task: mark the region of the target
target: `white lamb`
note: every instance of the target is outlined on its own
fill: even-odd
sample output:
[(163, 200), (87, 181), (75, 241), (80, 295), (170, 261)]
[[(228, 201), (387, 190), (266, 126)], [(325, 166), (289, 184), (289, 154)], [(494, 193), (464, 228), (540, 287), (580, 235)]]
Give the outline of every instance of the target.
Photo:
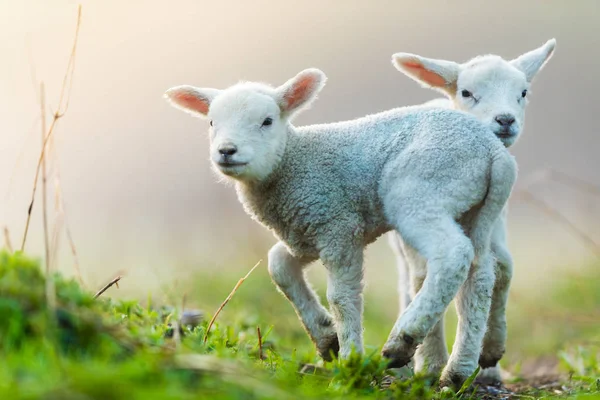
[[(393, 56), (393, 63), (402, 72), (423, 85), (444, 93), (449, 98), (431, 100), (425, 106), (453, 108), (472, 114), (488, 126), (508, 148), (515, 143), (523, 129), (525, 108), (529, 86), (537, 73), (552, 56), (556, 42), (553, 38), (542, 46), (511, 61), (507, 61), (498, 56), (491, 55), (479, 56), (463, 64), (426, 58), (401, 52)], [(505, 311), (508, 291), (514, 265), (506, 243), (506, 223), (507, 207), (495, 225), (492, 234), (491, 249), (497, 260), (496, 278), (486, 336), (484, 342), (480, 363), (483, 368), (479, 377), (490, 383), (501, 382), (500, 372), (497, 363), (504, 353), (506, 337), (506, 324)], [(421, 287), (426, 275), (425, 260), (406, 244), (397, 233), (391, 232), (388, 236), (398, 259), (400, 307), (403, 311)], [(442, 318), (428, 335), (415, 354), (415, 370), (422, 372), (439, 373), (448, 361)]]
[[(479, 355), (470, 349), (480, 348), (489, 309), (494, 279), (493, 262), (489, 248), (491, 230), (510, 194), (516, 175), (515, 160), (482, 123), (470, 115), (452, 110), (411, 107), (393, 110), (350, 121), (296, 128), (289, 122), (294, 115), (312, 102), (327, 80), (321, 71), (309, 68), (276, 89), (261, 83), (240, 83), (224, 90), (178, 86), (167, 91), (166, 96), (173, 105), (195, 115), (210, 118), (210, 155), (215, 170), (235, 181), (238, 197), (248, 214), (272, 231), (280, 241), (269, 251), (269, 271), (273, 281), (291, 303), (321, 356), (327, 360), (339, 350), (340, 357), (348, 357), (353, 350), (363, 352), (363, 253), (365, 246), (389, 230), (395, 229), (428, 260), (429, 273), (421, 290), (396, 324), (383, 350), (391, 365), (405, 365), (457, 293), (468, 301), (460, 303), (462, 315), (468, 315), (473, 325), (463, 323), (458, 328), (462, 344), (456, 347), (457, 358), (445, 368), (442, 383), (462, 382), (476, 369)], [(333, 316), (323, 307), (305, 279), (303, 269), (319, 258), (328, 271), (327, 297)], [(465, 213), (473, 217), (467, 234), (456, 221)]]

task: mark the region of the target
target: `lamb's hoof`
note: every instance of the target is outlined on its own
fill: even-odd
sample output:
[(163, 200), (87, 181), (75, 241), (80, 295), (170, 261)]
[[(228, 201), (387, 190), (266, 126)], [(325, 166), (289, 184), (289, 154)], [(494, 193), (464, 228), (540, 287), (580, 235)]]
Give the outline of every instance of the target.
[(479, 361), (479, 365), (484, 369), (493, 367), (497, 365), (497, 364), (504, 354), (504, 350), (499, 350), (501, 351), (482, 353), (480, 356)]
[(409, 364), (411, 360), (412, 356), (402, 352), (390, 349), (384, 349), (382, 352), (382, 356), (389, 360), (387, 367), (390, 368), (401, 368)]
[(390, 360), (388, 364), (388, 368), (400, 368), (406, 366), (411, 360), (416, 350), (415, 339), (407, 334), (403, 334), (396, 338), (394, 340), (391, 344), (386, 344), (382, 351), (382, 356)]
[(441, 375), (439, 384), (440, 388), (448, 387), (454, 389), (455, 391), (460, 389), (465, 381), (467, 380), (469, 376), (464, 376), (458, 373), (454, 372), (448, 372), (446, 371)]
[(317, 346), (317, 352), (321, 358), (325, 361), (332, 361), (334, 357), (337, 357), (340, 349), (339, 343), (338, 339), (337, 334), (332, 334), (324, 339), (320, 341), (320, 342)]
[(493, 367), (489, 368), (481, 369), (478, 375), (475, 380), (475, 383), (481, 386), (488, 386), (492, 387), (499, 388), (503, 387), (502, 378), (498, 367)]

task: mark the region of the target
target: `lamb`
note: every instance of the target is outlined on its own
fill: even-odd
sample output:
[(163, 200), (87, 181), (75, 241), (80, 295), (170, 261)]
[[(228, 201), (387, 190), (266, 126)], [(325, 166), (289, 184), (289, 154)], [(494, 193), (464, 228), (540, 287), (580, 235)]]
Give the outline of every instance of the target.
[[(523, 128), (525, 107), (528, 97), (528, 89), (533, 79), (552, 56), (557, 41), (553, 38), (538, 48), (524, 54), (511, 62), (494, 55), (479, 56), (461, 65), (449, 61), (430, 59), (407, 53), (398, 53), (393, 56), (393, 63), (402, 72), (426, 87), (430, 87), (445, 94), (447, 98), (428, 101), (424, 106), (452, 108), (472, 114), (488, 126), (507, 148), (513, 145), (519, 137)], [(506, 320), (505, 313), (508, 291), (512, 275), (513, 263), (506, 242), (506, 227), (507, 207), (493, 228), (491, 247), (496, 260), (496, 280), (489, 319), (480, 364), (483, 368), (478, 379), (488, 383), (501, 383), (500, 371), (497, 363), (504, 353), (506, 337)], [(404, 310), (422, 286), (426, 271), (424, 260), (404, 243), (398, 233), (392, 232), (388, 236), (397, 258), (399, 277), (400, 309)], [(442, 318), (417, 350), (414, 361), (416, 371), (438, 374), (449, 360), (445, 342)]]
[[(489, 247), (491, 229), (509, 196), (517, 174), (514, 159), (482, 123), (470, 115), (452, 110), (412, 107), (396, 109), (349, 121), (296, 128), (289, 122), (297, 113), (311, 104), (324, 85), (326, 77), (319, 69), (307, 69), (277, 88), (261, 83), (239, 83), (224, 90), (180, 86), (169, 89), (165, 95), (172, 105), (194, 115), (210, 119), (210, 155), (214, 169), (234, 182), (238, 198), (249, 215), (273, 232), (279, 241), (268, 253), (268, 270), (275, 285), (291, 303), (321, 357), (328, 361), (338, 353), (344, 359), (354, 351), (363, 353), (363, 254), (365, 246), (393, 228), (429, 261), (429, 273), (421, 290), (402, 316), (397, 320), (382, 353), (394, 367), (406, 364), (457, 293), (473, 301), (461, 302), (462, 314), (470, 314), (479, 327), (486, 322), (494, 280), (493, 261)], [(442, 383), (461, 383), (475, 370), (479, 354), (471, 354), (470, 349), (480, 347), (484, 333), (464, 324), (458, 328), (462, 344), (456, 348), (457, 358), (444, 371)], [(306, 281), (303, 270), (316, 259), (322, 260), (328, 274), (327, 297), (331, 310), (330, 315)], [(456, 222), (465, 213), (472, 216), (467, 235)]]

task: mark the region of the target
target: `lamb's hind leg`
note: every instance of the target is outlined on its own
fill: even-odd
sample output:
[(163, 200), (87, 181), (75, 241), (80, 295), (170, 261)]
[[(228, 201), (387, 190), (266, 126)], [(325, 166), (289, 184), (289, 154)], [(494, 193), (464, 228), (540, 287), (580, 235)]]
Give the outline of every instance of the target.
[(292, 304), (306, 331), (315, 345), (320, 356), (327, 361), (332, 359), (331, 355), (337, 355), (339, 348), (338, 340), (332, 317), (320, 302), (315, 292), (308, 284), (305, 278), (303, 268), (312, 260), (298, 259), (291, 255), (283, 243), (279, 242), (269, 250), (269, 272), (273, 281), (279, 289)]
[[(426, 275), (426, 261), (412, 248), (405, 243), (403, 241), (397, 232), (393, 231), (389, 235), (389, 241), (396, 257), (398, 273), (398, 289), (400, 302), (399, 315), (401, 315), (421, 288)], [(414, 357), (413, 364), (415, 372), (428, 374), (439, 375), (446, 364), (448, 360), (448, 353), (445, 340), (444, 329), (444, 320), (442, 316), (425, 338), (422, 344), (417, 347)]]
[(500, 370), (497, 364), (505, 352), (506, 334), (506, 306), (508, 298), (508, 292), (512, 275), (513, 268), (512, 259), (508, 251), (505, 246), (499, 244), (493, 243), (492, 250), (497, 259), (496, 268), (496, 275), (489, 317), (481, 355), (479, 359), (479, 365), (483, 368), (480, 381), (489, 384), (501, 384), (501, 377)]
[(458, 326), (456, 338), (449, 361), (441, 376), (440, 385), (445, 386), (460, 386), (476, 369), (480, 355), (491, 303), (491, 297), (494, 284), (494, 263), (489, 251), (480, 255), (472, 268), (469, 276), (459, 292), (456, 301), (456, 306), (458, 317)]
[(449, 217), (432, 212), (425, 215), (415, 213), (404, 216), (398, 223), (398, 229), (404, 240), (412, 245), (427, 261), (427, 274), (422, 287), (414, 299), (396, 323), (382, 351), (383, 356), (391, 359), (390, 367), (400, 367), (407, 364), (415, 352), (417, 345), (421, 344), (429, 332), (440, 319), (448, 305), (454, 297), (465, 280), (474, 257), (474, 250), (470, 239), (464, 235), (463, 231), (454, 220)]
[[(414, 372), (439, 375), (446, 364), (449, 356), (445, 341), (444, 326), (444, 315), (440, 319), (426, 336), (422, 344), (417, 347), (414, 357)], [(404, 251), (406, 259), (410, 264), (410, 298), (414, 299), (416, 295), (422, 287), (427, 273), (426, 260), (417, 253), (415, 249), (405, 244), (405, 250)]]

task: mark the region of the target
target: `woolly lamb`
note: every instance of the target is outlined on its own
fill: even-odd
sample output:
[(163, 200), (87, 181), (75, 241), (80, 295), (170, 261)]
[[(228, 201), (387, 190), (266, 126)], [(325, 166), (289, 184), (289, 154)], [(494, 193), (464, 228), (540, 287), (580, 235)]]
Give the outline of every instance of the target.
[[(210, 118), (210, 154), (214, 169), (235, 182), (237, 194), (247, 213), (273, 232), (279, 241), (269, 252), (269, 272), (275, 284), (291, 303), (321, 356), (326, 360), (337, 352), (344, 358), (354, 350), (363, 352), (362, 323), (363, 301), (363, 253), (365, 246), (389, 230), (396, 229), (408, 243), (427, 259), (429, 272), (422, 289), (396, 323), (382, 352), (393, 367), (408, 363), (416, 348), (441, 317), (448, 304), (460, 290), (462, 315), (469, 315), (473, 325), (460, 324), (456, 362), (448, 364), (442, 382), (462, 382), (476, 369), (479, 354), (470, 353), (472, 348), (480, 348), (485, 330), (475, 328), (485, 324), (494, 280), (493, 261), (489, 248), (491, 230), (510, 194), (516, 175), (516, 166), (512, 157), (484, 125), (472, 116), (452, 110), (411, 107), (393, 110), (350, 121), (296, 128), (289, 122), (294, 115), (312, 102), (325, 83), (326, 77), (320, 70), (308, 69), (277, 88), (257, 83), (240, 83), (224, 90), (178, 86), (167, 91), (166, 96), (173, 105), (195, 115)], [(323, 307), (305, 279), (303, 269), (319, 258), (328, 271), (327, 297), (333, 316)], [(456, 221), (466, 213), (472, 217), (468, 237)]]
[[(461, 65), (448, 61), (429, 59), (411, 54), (399, 53), (393, 56), (393, 63), (399, 70), (426, 87), (430, 87), (445, 94), (448, 98), (429, 101), (424, 106), (452, 108), (470, 113), (489, 126), (506, 147), (513, 145), (523, 129), (525, 108), (529, 86), (537, 73), (552, 56), (556, 42), (553, 38), (542, 46), (521, 56), (513, 61), (507, 61), (495, 55), (479, 56)], [(496, 278), (487, 330), (480, 363), (483, 368), (479, 376), (487, 381), (501, 382), (499, 367), (495, 366), (505, 351), (506, 331), (505, 310), (508, 290), (512, 274), (513, 264), (506, 242), (506, 223), (507, 207), (493, 228), (491, 248), (497, 260)], [(400, 309), (404, 310), (421, 287), (426, 274), (425, 260), (406, 245), (397, 233), (391, 232), (388, 236), (398, 261), (399, 279)], [(415, 354), (415, 371), (439, 373), (448, 361), (442, 318), (428, 335)]]

